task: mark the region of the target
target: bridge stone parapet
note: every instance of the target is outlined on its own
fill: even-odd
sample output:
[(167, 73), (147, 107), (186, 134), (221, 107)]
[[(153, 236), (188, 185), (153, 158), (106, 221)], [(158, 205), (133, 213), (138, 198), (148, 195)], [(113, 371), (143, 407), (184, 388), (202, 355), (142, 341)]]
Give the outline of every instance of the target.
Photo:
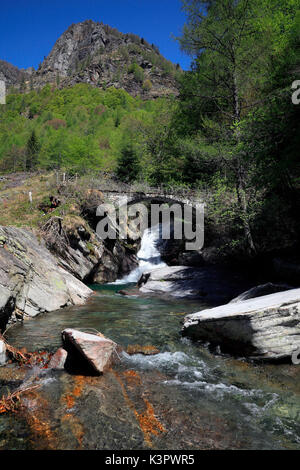
[(204, 201), (198, 197), (200, 196), (192, 192), (184, 195), (180, 194), (174, 194), (160, 191), (142, 192), (135, 192), (127, 191), (129, 192), (107, 191), (102, 191), (105, 198), (105, 202), (113, 204), (116, 208), (125, 205), (125, 204), (130, 205), (135, 203), (151, 201), (157, 203), (178, 203), (182, 205), (187, 205), (194, 206), (203, 205)]

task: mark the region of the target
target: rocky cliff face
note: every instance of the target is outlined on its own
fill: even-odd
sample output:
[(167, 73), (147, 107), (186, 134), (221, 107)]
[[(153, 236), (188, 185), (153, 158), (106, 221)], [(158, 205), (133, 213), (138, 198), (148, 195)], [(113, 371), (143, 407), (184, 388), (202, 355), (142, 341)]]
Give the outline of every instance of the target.
[(0, 80), (4, 80), (5, 81), (7, 86), (17, 86), (22, 87), (25, 83), (26, 81), (30, 80), (30, 73), (26, 71), (23, 71), (11, 64), (5, 61), (1, 60), (0, 61)]
[(4, 329), (7, 323), (12, 320), (23, 319), (27, 317), (34, 317), (40, 313), (53, 311), (66, 306), (84, 303), (92, 292), (82, 281), (96, 282), (101, 283), (115, 280), (136, 265), (135, 255), (127, 252), (125, 247), (116, 241), (115, 246), (110, 249), (101, 241), (83, 219), (75, 216), (71, 225), (63, 222), (57, 217), (50, 220), (51, 227), (35, 236), (32, 232), (20, 228), (0, 226), (0, 331)]
[(94, 231), (84, 218), (74, 216), (70, 219), (61, 220), (59, 217), (52, 218), (46, 225), (43, 235), (47, 247), (58, 261), (59, 265), (81, 281), (100, 284), (114, 281), (119, 277), (123, 276), (136, 267), (137, 263), (136, 257), (133, 251), (128, 249), (117, 240), (113, 240), (113, 245), (111, 246), (99, 239)]
[(140, 95), (145, 98), (154, 98), (167, 95), (177, 94), (176, 81), (176, 75), (180, 72), (180, 68), (167, 60), (160, 54), (156, 46), (150, 44), (145, 40), (134, 34), (124, 34), (109, 26), (89, 20), (84, 22), (72, 25), (58, 39), (49, 55), (40, 65), (37, 71), (29, 71), (23, 72), (7, 63), (5, 78), (14, 75), (13, 79), (9, 78), (8, 84), (20, 84), (21, 80), (26, 82), (25, 87), (30, 88), (41, 87), (48, 83), (61, 87), (72, 85), (82, 82), (103, 88), (113, 86), (117, 88), (123, 88), (134, 96)]
[(89, 288), (60, 266), (56, 259), (51, 254), (43, 243), (39, 242), (37, 238), (29, 231), (12, 227), (0, 227), (0, 277), (1, 281), (0, 290), (0, 329), (3, 329), (11, 317), (16, 318), (33, 317), (43, 312), (49, 312), (70, 305), (82, 304), (92, 292)]

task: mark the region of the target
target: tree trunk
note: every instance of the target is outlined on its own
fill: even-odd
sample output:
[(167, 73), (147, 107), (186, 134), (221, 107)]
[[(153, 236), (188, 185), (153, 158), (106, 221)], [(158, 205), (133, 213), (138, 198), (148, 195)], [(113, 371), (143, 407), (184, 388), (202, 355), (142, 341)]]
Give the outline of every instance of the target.
[(237, 192), (238, 200), (241, 212), (241, 219), (243, 227), (248, 254), (251, 256), (256, 255), (257, 253), (252, 234), (251, 226), (250, 226), (248, 210), (248, 205), (244, 181), (241, 170), (240, 166), (239, 164), (238, 174), (237, 179), (238, 177)]
[[(248, 254), (251, 256), (255, 255), (257, 251), (253, 240), (251, 228), (249, 220), (248, 207), (247, 197), (246, 196), (244, 170), (243, 165), (240, 158), (238, 156), (237, 171), (237, 189), (238, 201), (240, 206), (241, 214), (241, 219), (245, 236), (247, 247)], [(233, 73), (233, 108), (235, 120), (236, 124), (238, 125), (240, 121), (240, 111), (239, 92), (235, 64), (235, 60), (233, 60), (233, 64), (234, 68)], [(238, 127), (237, 128), (235, 137), (238, 144), (240, 140), (240, 131)]]

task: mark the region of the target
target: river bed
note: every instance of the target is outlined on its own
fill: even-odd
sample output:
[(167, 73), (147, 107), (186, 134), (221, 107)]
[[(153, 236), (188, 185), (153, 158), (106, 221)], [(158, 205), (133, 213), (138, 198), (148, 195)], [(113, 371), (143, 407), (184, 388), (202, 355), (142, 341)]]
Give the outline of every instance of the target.
[[(8, 340), (13, 345), (26, 348), (30, 351), (42, 350), (55, 351), (61, 344), (61, 331), (67, 327), (87, 329), (93, 327), (125, 348), (131, 344), (152, 345), (160, 350), (159, 355), (149, 356), (124, 354), (120, 365), (102, 377), (71, 376), (65, 372), (43, 371), (37, 378), (40, 388), (25, 399), (25, 409), (13, 415), (0, 415), (0, 448), (69, 449), (142, 449), (146, 448), (165, 449), (300, 449), (300, 366), (284, 365), (257, 365), (238, 359), (217, 355), (204, 345), (192, 343), (180, 336), (180, 323), (186, 314), (208, 307), (198, 301), (127, 296), (119, 295), (120, 285), (94, 286), (95, 293), (85, 306), (73, 307), (43, 315), (11, 328), (8, 333)], [(1, 391), (7, 386), (13, 388), (18, 382), (11, 379), (16, 376), (17, 367), (13, 365), (0, 369)], [(3, 371), (10, 368), (10, 380)], [(27, 378), (33, 373), (28, 369)]]
[[(128, 275), (110, 285), (93, 285), (94, 295), (81, 307), (70, 307), (36, 317), (14, 326), (7, 333), (7, 340), (13, 346), (31, 351), (55, 352), (61, 345), (61, 332), (67, 327), (86, 331), (97, 330), (120, 345), (124, 350), (119, 364), (102, 376), (71, 375), (64, 371), (45, 370), (38, 367), (19, 367), (13, 364), (0, 368), (0, 396), (26, 386), (38, 386), (22, 396), (20, 408), (14, 413), (0, 414), (0, 449), (110, 449), (114, 450), (153, 449), (300, 449), (300, 367), (293, 365), (250, 364), (242, 358), (234, 359), (210, 350), (207, 344), (193, 343), (180, 335), (181, 324), (185, 315), (217, 305), (199, 300), (160, 296), (120, 295), (120, 290), (135, 294), (134, 285), (145, 270), (160, 269), (165, 266), (161, 259), (159, 249), (160, 226), (156, 226), (144, 232), (139, 253), (139, 266)], [(229, 281), (227, 289), (223, 284), (224, 276), (221, 272), (211, 280), (204, 269), (200, 283), (206, 280), (215, 296), (222, 287), (230, 297), (230, 286), (241, 290), (245, 278), (228, 273), (224, 277)], [(129, 355), (125, 352), (128, 346), (154, 346), (160, 353), (151, 357), (140, 354)]]

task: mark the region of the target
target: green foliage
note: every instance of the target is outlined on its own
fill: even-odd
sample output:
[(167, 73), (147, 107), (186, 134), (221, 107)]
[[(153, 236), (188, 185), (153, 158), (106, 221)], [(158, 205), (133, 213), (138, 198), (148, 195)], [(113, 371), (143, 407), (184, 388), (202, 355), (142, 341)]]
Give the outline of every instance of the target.
[(142, 83), (144, 80), (144, 72), (142, 68), (136, 63), (135, 62), (129, 66), (128, 69), (128, 73), (132, 73), (133, 74), (136, 81)]
[(32, 154), (34, 167), (38, 156), (38, 166), (45, 169), (50, 169), (62, 167), (69, 171), (73, 170), (82, 173), (88, 169), (107, 170), (113, 171), (116, 167), (119, 154), (125, 138), (130, 136), (131, 140), (142, 148), (144, 138), (140, 130), (143, 126), (156, 120), (156, 116), (165, 100), (157, 100), (153, 102), (143, 102), (139, 99), (135, 99), (122, 89), (109, 88), (105, 91), (83, 84), (79, 84), (71, 88), (61, 89), (52, 89), (49, 84), (40, 90), (32, 90), (25, 94), (16, 93), (7, 95), (7, 105), (0, 107), (0, 163), (1, 171), (11, 171), (24, 170), (30, 163), (26, 163), (27, 153), (31, 159), (31, 150), (28, 150), (28, 141), (33, 132), (38, 136), (39, 151)]
[(118, 165), (116, 170), (116, 174), (119, 179), (124, 182), (130, 183), (136, 180), (140, 172), (140, 168), (139, 159), (135, 148), (131, 143), (127, 143), (122, 147), (118, 161)]
[(151, 81), (148, 79), (146, 79), (143, 83), (143, 88), (145, 91), (149, 91), (151, 90), (153, 86)]
[[(274, 0), (242, 0), (235, 2), (228, 0), (205, 1), (197, 0), (182, 0), (183, 8), (187, 15), (187, 21), (180, 41), (182, 49), (194, 58), (192, 70), (180, 76), (180, 100), (172, 119), (172, 128), (178, 137), (173, 143), (173, 154), (177, 153), (179, 160), (185, 162), (184, 179), (194, 186), (211, 188), (216, 197), (210, 208), (214, 207), (213, 224), (230, 226), (232, 249), (240, 248), (252, 255), (259, 250), (270, 250), (290, 244), (300, 232), (297, 222), (299, 211), (299, 163), (300, 107), (294, 106), (291, 100), (291, 83), (299, 78), (300, 54), (300, 0), (288, 0), (282, 4)], [(218, 198), (219, 191), (216, 185), (216, 177), (222, 184), (222, 195)], [(229, 204), (225, 204), (225, 194), (231, 195)], [(268, 221), (267, 227), (263, 227), (263, 221)]]
[(31, 170), (32, 170), (37, 167), (38, 161), (38, 156), (40, 148), (40, 147), (35, 131), (33, 130), (27, 142), (26, 153), (26, 169), (30, 171)]

